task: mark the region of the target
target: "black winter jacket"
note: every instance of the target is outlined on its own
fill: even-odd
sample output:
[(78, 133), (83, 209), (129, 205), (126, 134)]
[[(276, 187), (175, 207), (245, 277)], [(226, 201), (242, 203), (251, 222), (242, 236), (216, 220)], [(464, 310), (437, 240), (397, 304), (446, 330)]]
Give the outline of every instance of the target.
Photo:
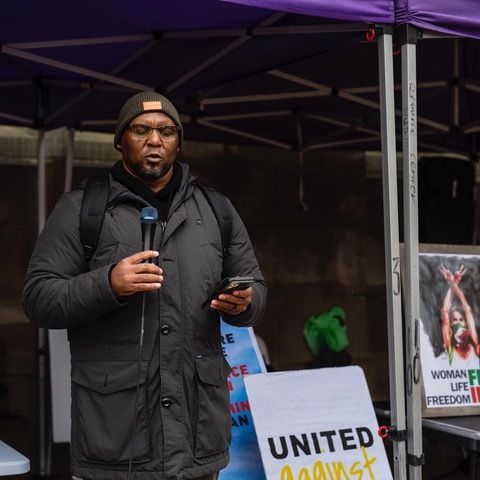
[[(154, 246), (160, 253), (158, 262), (164, 271), (164, 281), (160, 291), (146, 293), (145, 335), (140, 382), (141, 386), (134, 457), (134, 480), (170, 480), (195, 478), (219, 470), (227, 464), (230, 433), (229, 397), (226, 382), (230, 369), (222, 354), (219, 316), (214, 310), (200, 308), (223, 276), (250, 275), (262, 281), (254, 285), (253, 301), (247, 311), (237, 316), (224, 315), (224, 320), (235, 326), (251, 326), (259, 320), (265, 308), (266, 290), (246, 229), (233, 207), (232, 239), (222, 264), (222, 250), (219, 226), (210, 206), (184, 164), (182, 168), (182, 183), (175, 195), (165, 227), (156, 229)], [(28, 267), (24, 292), (24, 308), (30, 319), (40, 327), (62, 329), (67, 327), (72, 361), (72, 411), (71, 452), (72, 474), (80, 478), (108, 480), (126, 479), (133, 421), (142, 295), (138, 293), (121, 302), (114, 296), (109, 283), (109, 270), (121, 259), (141, 250), (140, 210), (147, 205), (145, 201), (111, 178), (111, 192), (97, 250), (87, 266), (79, 236), (79, 214), (83, 193), (82, 188), (64, 194), (58, 202), (37, 242)], [(150, 386), (153, 361), (159, 376), (155, 393)]]

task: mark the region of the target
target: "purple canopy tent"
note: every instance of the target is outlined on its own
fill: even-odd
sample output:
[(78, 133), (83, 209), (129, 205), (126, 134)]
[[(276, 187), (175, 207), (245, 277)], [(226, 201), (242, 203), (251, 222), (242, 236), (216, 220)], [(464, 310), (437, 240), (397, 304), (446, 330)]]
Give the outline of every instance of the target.
[(398, 25), (407, 23), (426, 30), (464, 37), (480, 39), (480, 12), (477, 0), (463, 0), (454, 2), (443, 0), (396, 0), (392, 2), (387, 0), (341, 0), (334, 2), (329, 2), (313, 0), (224, 0), (228, 2), (256, 7), (338, 20), (346, 20), (358, 22), (394, 24)]
[[(40, 127), (39, 146), (39, 228), (43, 226), (45, 215), (45, 146), (43, 129), (63, 125), (79, 125), (88, 128), (112, 126), (114, 115), (106, 116), (133, 90), (153, 88), (158, 80), (151, 72), (156, 58), (147, 58), (151, 50), (160, 53), (165, 65), (179, 64), (184, 71), (181, 75), (163, 68), (161, 90), (173, 96), (180, 88), (187, 89), (192, 80), (199, 78), (207, 92), (200, 102), (201, 109), (225, 102), (229, 105), (247, 100), (237, 98), (212, 96), (219, 87), (233, 80), (222, 71), (211, 79), (201, 79), (204, 72), (225, 61), (226, 56), (257, 40), (256, 48), (266, 54), (255, 70), (268, 72), (268, 89), (274, 78), (297, 86), (286, 91), (277, 89), (268, 99), (289, 102), (286, 114), (291, 116), (294, 105), (290, 100), (305, 99), (310, 103), (317, 97), (331, 97), (333, 88), (278, 69), (295, 60), (309, 59), (320, 52), (359, 43), (358, 31), (363, 32), (369, 27), (352, 23), (345, 25), (295, 17), (288, 19), (281, 13), (236, 6), (204, 0), (201, 4), (187, 1), (162, 8), (160, 13), (149, 7), (153, 4), (145, 0), (144, 8), (124, 2), (116, 9), (109, 8), (108, 4), (88, 2), (66, 6), (60, 2), (57, 10), (45, 17), (41, 9), (31, 11), (21, 37), (11, 26), (16, 24), (8, 14), (4, 16), (5, 28), (2, 32), (2, 58), (10, 61), (0, 65), (7, 94), (3, 99), (0, 115), (6, 120)], [(265, 135), (253, 134), (231, 125), (221, 125), (219, 115), (195, 118), (195, 124), (239, 137), (288, 149), (295, 149), (293, 142), (274, 140)], [(169, 57), (170, 51), (161, 48), (171, 39), (183, 41), (189, 46), (183, 53), (206, 60), (188, 69), (184, 64), (183, 57)], [(379, 135), (377, 130), (331, 119), (324, 115), (318, 118), (312, 120), (361, 132), (365, 140), (377, 143)], [(37, 96), (41, 106), (32, 119), (28, 114), (28, 104), (8, 99), (9, 85), (26, 89), (23, 99)], [(41, 425), (40, 458), (40, 475), (49, 474), (47, 427), (45, 423)], [(379, 105), (349, 92), (335, 92), (336, 96), (361, 108), (380, 110)], [(391, 72), (391, 38), (384, 41), (382, 36), (381, 42), (383, 55), (390, 63), (383, 71), (391, 90), (385, 98), (394, 96)], [(286, 111), (261, 111), (252, 115), (249, 109), (236, 114), (237, 120), (282, 116)], [(232, 79), (251, 76), (255, 58), (248, 54), (247, 61), (235, 59), (235, 66), (248, 65), (247, 71), (236, 72)], [(199, 116), (186, 98), (182, 111), (187, 130), (192, 117), (190, 111)], [(308, 140), (307, 132), (302, 132), (297, 120), (292, 124), (298, 135), (293, 141), (303, 147), (303, 139)], [(374, 20), (391, 20), (392, 4), (383, 2), (388, 7), (382, 17), (377, 7)], [(25, 73), (42, 79), (34, 83), (37, 90), (31, 93), (29, 79), (21, 79)], [(338, 37), (322, 45), (318, 34), (331, 32)], [(213, 39), (199, 55), (191, 51), (201, 41), (205, 43), (209, 38)], [(39, 18), (43, 20), (47, 38), (35, 28)], [(285, 55), (281, 46), (283, 33), (291, 50)], [(305, 149), (337, 144), (331, 141), (314, 145), (305, 144)], [(74, 22), (61, 21), (72, 7)], [(99, 110), (101, 117), (93, 120), (86, 115)], [(406, 469), (401, 454), (395, 468)], [(41, 365), (40, 384), (44, 385), (45, 365)], [(314, 36), (316, 42), (305, 42), (303, 35)], [(50, 95), (50, 106), (45, 95), (55, 88), (56, 96)], [(391, 182), (395, 190), (389, 190), (396, 202), (396, 182)], [(17, 114), (10, 113), (11, 103), (16, 103)], [(86, 90), (79, 82), (92, 79)], [(144, 70), (138, 63), (140, 56), (148, 68)], [(268, 95), (262, 93), (253, 100), (265, 100)], [(349, 20), (355, 15), (347, 11), (343, 12)], [(227, 120), (234, 120), (235, 114), (221, 117)], [(45, 422), (44, 403), (40, 417)], [(39, 343), (42, 350), (45, 340), (41, 338)], [(181, 17), (176, 19), (175, 12), (181, 12)], [(396, 203), (391, 202), (396, 216)], [(198, 90), (190, 85), (190, 91)]]
[[(3, 5), (0, 34), (0, 116), (6, 123), (23, 124), (39, 128), (39, 229), (45, 221), (45, 154), (44, 129), (62, 126), (111, 131), (118, 106), (132, 91), (155, 88), (171, 96), (180, 107), (188, 137), (260, 143), (302, 152), (312, 149), (356, 144), (364, 146), (378, 145), (380, 125), (384, 163), (384, 197), (390, 363), (391, 367), (392, 425), (404, 431), (403, 376), (400, 293), (398, 287), (398, 210), (396, 193), (395, 122), (394, 96), (391, 31), (379, 29), (380, 90), (376, 85), (376, 64), (372, 50), (362, 41), (369, 24), (407, 23), (431, 30), (480, 38), (480, 20), (473, 9), (474, 0), (460, 0), (453, 5), (445, 0), (416, 1), (358, 0), (258, 0), (230, 2), (180, 0), (173, 4), (159, 4), (151, 0), (94, 2), (87, 0), (80, 3), (50, 2), (48, 11), (40, 2), (29, 4), (29, 16), (22, 15), (19, 29), (19, 4)], [(416, 116), (415, 33), (406, 32), (402, 42), (403, 84), (411, 89), (402, 96), (411, 102), (404, 105), (404, 119), (415, 129), (404, 140), (404, 172), (416, 168), (417, 134), (427, 139), (432, 130), (444, 133), (450, 131), (449, 122)], [(416, 174), (405, 184), (407, 267), (407, 317), (411, 322), (419, 318), (416, 300), (418, 296), (416, 198), (409, 194), (416, 186)], [(409, 454), (421, 457), (418, 384), (408, 393), (414, 407), (409, 409)], [(352, 89), (335, 68), (337, 55), (347, 48), (352, 51), (349, 60), (361, 73), (363, 83)], [(403, 443), (395, 443), (395, 478), (405, 478), (406, 457)], [(453, 122), (465, 134), (476, 130), (475, 115), (461, 127), (457, 107)], [(409, 364), (414, 366), (415, 340), (410, 334), (408, 350)], [(442, 88), (448, 83), (426, 81), (417, 88)], [(410, 466), (412, 477), (420, 478), (421, 468)], [(354, 133), (361, 136), (346, 140), (338, 136), (339, 129), (349, 137)], [(464, 86), (474, 93), (476, 85), (473, 81)], [(244, 127), (245, 120), (256, 127), (253, 132)], [(49, 470), (43, 461), (41, 475)], [(47, 454), (44, 447), (40, 458), (44, 460)], [(433, 64), (421, 61), (419, 67)], [(377, 119), (379, 110), (381, 114), (381, 126)], [(268, 129), (274, 118), (278, 123)]]

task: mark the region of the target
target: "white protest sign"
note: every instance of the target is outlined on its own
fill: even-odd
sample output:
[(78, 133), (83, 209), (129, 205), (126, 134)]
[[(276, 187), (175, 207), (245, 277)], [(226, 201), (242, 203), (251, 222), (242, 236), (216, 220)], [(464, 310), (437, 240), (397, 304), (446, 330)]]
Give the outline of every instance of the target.
[(66, 330), (49, 330), (50, 371), (52, 423), (53, 431), (53, 442), (57, 443), (70, 442), (70, 407), (71, 405), (70, 354)]
[(391, 480), (392, 476), (382, 441), (377, 434), (378, 426), (363, 371), (358, 366), (251, 375), (244, 378), (267, 480)]

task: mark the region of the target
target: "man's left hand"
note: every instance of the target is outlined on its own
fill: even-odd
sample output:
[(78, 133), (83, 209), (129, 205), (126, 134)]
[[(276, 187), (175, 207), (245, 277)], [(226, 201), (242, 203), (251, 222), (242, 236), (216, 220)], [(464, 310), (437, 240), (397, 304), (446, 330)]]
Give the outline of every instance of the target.
[(231, 315), (238, 315), (244, 312), (248, 308), (252, 301), (253, 291), (252, 287), (247, 288), (249, 289), (235, 291), (230, 294), (221, 294), (218, 299), (212, 300), (210, 307), (224, 313)]

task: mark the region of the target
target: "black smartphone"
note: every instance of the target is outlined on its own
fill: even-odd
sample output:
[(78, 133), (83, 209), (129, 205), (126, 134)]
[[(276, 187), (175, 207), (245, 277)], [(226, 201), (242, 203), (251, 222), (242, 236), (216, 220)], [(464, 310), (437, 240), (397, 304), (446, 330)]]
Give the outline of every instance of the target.
[(232, 293), (233, 291), (240, 290), (244, 290), (252, 286), (255, 282), (254, 277), (246, 276), (237, 276), (233, 277), (224, 278), (216, 288), (214, 292), (210, 296), (202, 305), (202, 309), (209, 305), (212, 300), (218, 298), (219, 295)]

